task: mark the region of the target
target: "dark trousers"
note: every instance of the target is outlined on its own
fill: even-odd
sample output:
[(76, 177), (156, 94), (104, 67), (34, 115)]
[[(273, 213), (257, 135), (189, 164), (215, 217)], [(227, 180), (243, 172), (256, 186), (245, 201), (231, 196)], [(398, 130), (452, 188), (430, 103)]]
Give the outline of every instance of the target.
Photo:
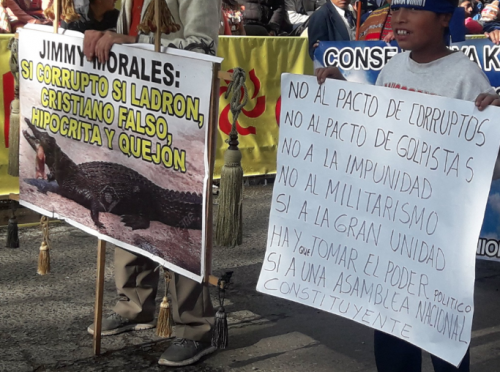
[(266, 28), (260, 25), (257, 25), (249, 24), (244, 26), (246, 35), (249, 36), (269, 36), (269, 33)]
[[(375, 330), (374, 335), (374, 347), (376, 363), (378, 372), (421, 372), (422, 357), (422, 353), (420, 348), (393, 336), (380, 331)], [(469, 372), (470, 360), (470, 350), (468, 350), (459, 368), (457, 368), (449, 363), (433, 355), (431, 357), (435, 372)]]
[[(115, 248), (115, 281), (119, 297), (118, 301), (113, 310), (118, 314), (128, 319), (138, 322), (148, 322), (154, 319), (156, 305), (155, 300), (157, 292), (159, 276), (159, 270), (154, 271), (158, 264), (148, 258), (120, 248)], [(214, 321), (214, 313), (207, 285), (201, 284), (184, 276), (171, 272), (173, 276), (169, 286), (169, 290), (172, 304), (171, 308), (173, 319), (175, 323), (175, 337), (204, 342), (211, 342), (211, 331)]]

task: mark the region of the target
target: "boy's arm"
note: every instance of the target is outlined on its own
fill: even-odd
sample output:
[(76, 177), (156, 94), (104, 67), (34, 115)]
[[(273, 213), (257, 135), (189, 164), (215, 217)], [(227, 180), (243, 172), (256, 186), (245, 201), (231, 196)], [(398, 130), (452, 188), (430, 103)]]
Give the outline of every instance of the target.
[[(475, 103), (480, 111), (484, 110), (487, 106), (491, 105), (496, 106), (500, 106), (500, 97), (498, 94), (488, 93), (482, 93), (476, 98)], [(491, 179), (495, 180), (500, 178), (500, 150), (495, 164), (493, 175)]]
[(482, 111), (488, 106), (491, 105), (496, 106), (500, 106), (500, 97), (498, 94), (494, 93), (483, 93), (479, 94), (475, 101), (475, 104), (481, 112)]
[(86, 30), (84, 36), (84, 54), (89, 62), (95, 58), (97, 58), (101, 64), (105, 62), (109, 59), (109, 51), (114, 44), (128, 44), (135, 43), (137, 39), (135, 36), (120, 34), (113, 31), (105, 31), (105, 32), (93, 30)]
[(346, 80), (345, 78), (337, 67), (331, 66), (327, 67), (317, 68), (314, 72), (317, 79), (318, 84), (322, 84), (327, 80), (325, 79), (330, 78), (338, 80)]

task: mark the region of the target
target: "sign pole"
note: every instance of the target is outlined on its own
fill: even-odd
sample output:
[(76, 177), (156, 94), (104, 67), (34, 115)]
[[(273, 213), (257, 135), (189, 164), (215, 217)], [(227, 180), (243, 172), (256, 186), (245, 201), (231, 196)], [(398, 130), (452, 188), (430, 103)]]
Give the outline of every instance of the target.
[(54, 0), (54, 15), (53, 28), (53, 32), (56, 34), (58, 34), (59, 21), (60, 21), (61, 13), (61, 5), (60, 0)]
[(155, 12), (154, 18), (156, 26), (155, 37), (155, 52), (160, 52), (161, 42), (161, 34), (160, 21), (161, 23), (160, 14), (160, 0), (155, 0), (154, 4), (154, 8)]
[(207, 140), (208, 144), (207, 149), (207, 153), (209, 172), (209, 178), (206, 185), (206, 218), (206, 222), (205, 245), (206, 249), (205, 254), (205, 281), (210, 284), (217, 286), (218, 284), (218, 278), (211, 275), (212, 249), (213, 223), (213, 203), (212, 184), (215, 161), (218, 114), (217, 105), (219, 97), (219, 91), (220, 81), (219, 79), (220, 63), (213, 63), (212, 83), (210, 105), (210, 115), (208, 125), (208, 129)]
[(101, 343), (102, 315), (103, 301), (104, 279), (105, 260), (106, 246), (106, 242), (100, 239), (98, 240), (97, 255), (97, 266), (96, 289), (95, 307), (94, 318), (94, 328), (93, 343), (94, 355), (100, 355)]

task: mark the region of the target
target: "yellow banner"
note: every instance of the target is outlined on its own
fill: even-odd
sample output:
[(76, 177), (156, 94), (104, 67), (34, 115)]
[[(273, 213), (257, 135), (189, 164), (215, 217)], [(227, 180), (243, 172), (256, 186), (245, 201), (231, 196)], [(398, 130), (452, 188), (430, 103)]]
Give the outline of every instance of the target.
[[(301, 74), (312, 74), (313, 66), (308, 54), (307, 38), (269, 37), (219, 37), (219, 56), (224, 58), (222, 69), (228, 71), (241, 66), (246, 72), (249, 101), (238, 120), (239, 146), (243, 154), (242, 165), (246, 176), (276, 173), (276, 149), (278, 141), (279, 127), (278, 121), (279, 115), (280, 90), (281, 74), (285, 72)], [(13, 79), (9, 65), (10, 52), (8, 48), (8, 43), (12, 35), (0, 35), (0, 81), (2, 88), (0, 92), (0, 195), (18, 192), (18, 178), (7, 176), (8, 154), (8, 142), (10, 103), (13, 97)], [(227, 82), (221, 82), (220, 92), (218, 145), (214, 177), (220, 177), (220, 171), (223, 164), (223, 156), (227, 146), (226, 142), (231, 126), (232, 116), (229, 109), (229, 100), (224, 98), (227, 87)]]
[[(224, 58), (222, 65), (222, 70), (229, 71), (236, 67), (241, 67), (246, 71), (247, 77), (246, 82), (249, 100), (238, 120), (239, 147), (243, 154), (242, 165), (245, 176), (276, 173), (276, 158), (279, 130), (279, 120), (281, 74), (286, 72), (300, 74), (313, 74), (313, 66), (308, 54), (308, 47), (307, 38), (277, 37), (219, 37), (218, 55)], [(231, 129), (232, 117), (229, 108), (229, 100), (224, 98), (224, 94), (227, 90), (227, 83), (221, 81), (219, 111), (220, 115), (219, 120), (218, 144), (214, 177), (220, 177), (220, 171), (223, 164), (223, 155), (228, 146), (225, 142)]]
[(12, 193), (18, 193), (19, 189), (18, 177), (12, 177), (7, 174), (8, 162), (8, 154), (10, 126), (9, 127), (10, 103), (14, 97), (14, 80), (9, 66), (10, 52), (8, 48), (9, 41), (14, 36), (11, 34), (0, 35), (0, 195)]

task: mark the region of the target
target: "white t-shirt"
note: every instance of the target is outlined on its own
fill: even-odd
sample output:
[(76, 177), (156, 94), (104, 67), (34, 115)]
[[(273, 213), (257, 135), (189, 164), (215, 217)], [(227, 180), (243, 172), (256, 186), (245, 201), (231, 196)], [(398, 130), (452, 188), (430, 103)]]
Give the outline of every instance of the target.
[[(429, 63), (420, 64), (410, 59), (410, 52), (395, 54), (382, 70), (377, 78), (376, 85), (419, 92), (470, 101), (474, 101), (480, 93), (495, 93), (487, 77), (479, 67), (461, 52), (456, 52)], [(500, 179), (500, 152), (494, 170), (493, 179)]]
[(410, 58), (410, 51), (394, 55), (382, 70), (377, 78), (376, 85), (436, 95), (451, 98), (455, 98), (470, 101), (474, 101), (480, 93), (495, 93), (488, 79), (482, 70), (473, 62), (461, 52), (455, 52), (432, 62), (420, 64), (414, 61)]

